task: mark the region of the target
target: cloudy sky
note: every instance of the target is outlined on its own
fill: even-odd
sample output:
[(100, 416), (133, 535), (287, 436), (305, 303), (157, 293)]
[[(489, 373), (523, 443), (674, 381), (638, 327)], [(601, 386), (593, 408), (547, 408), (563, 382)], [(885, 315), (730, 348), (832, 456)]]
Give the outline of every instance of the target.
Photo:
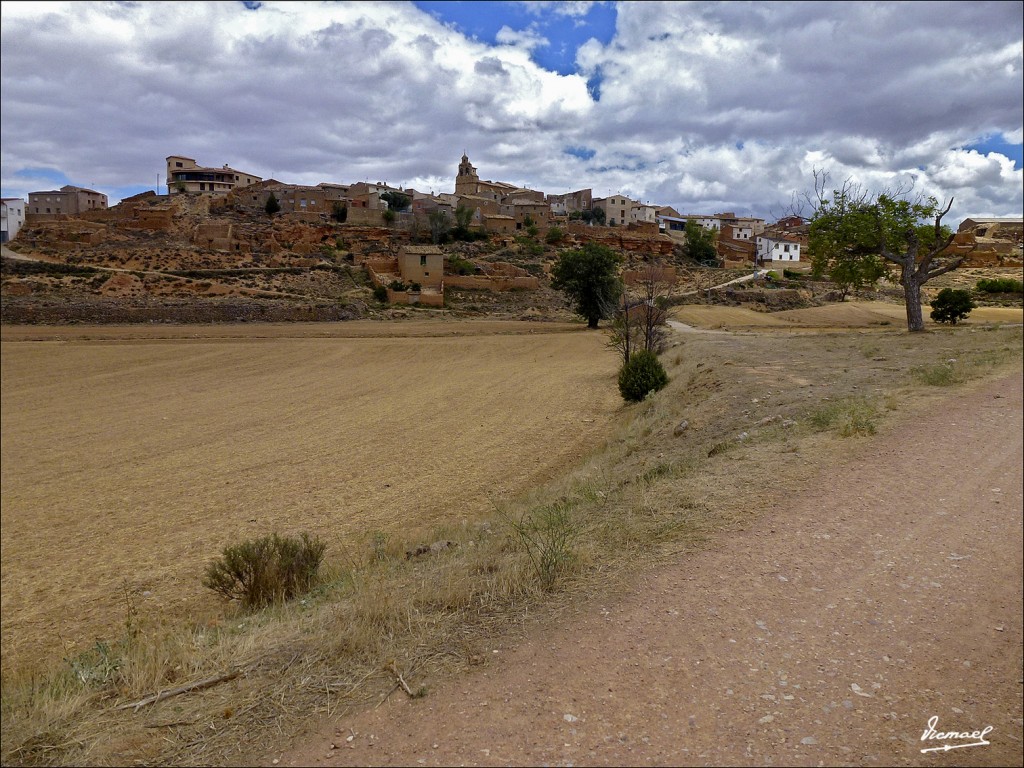
[(787, 212), (794, 194), (811, 190), (813, 169), (827, 170), (835, 181), (850, 178), (875, 189), (912, 179), (916, 190), (955, 202), (950, 217), (1022, 215), (1022, 142), (1024, 138), (1024, 9), (1021, 2), (827, 2), (708, 3), (660, 2), (285, 2), (5, 2), (1, 4), (0, 179), (3, 197), (18, 197), (70, 183), (104, 191), (112, 201), (164, 183), (165, 156), (178, 154), (294, 183), (381, 181), (425, 191), (452, 192), (459, 159), (465, 150), (481, 176), (558, 194), (589, 187), (597, 197), (620, 193), (688, 213), (734, 212), (773, 219)]

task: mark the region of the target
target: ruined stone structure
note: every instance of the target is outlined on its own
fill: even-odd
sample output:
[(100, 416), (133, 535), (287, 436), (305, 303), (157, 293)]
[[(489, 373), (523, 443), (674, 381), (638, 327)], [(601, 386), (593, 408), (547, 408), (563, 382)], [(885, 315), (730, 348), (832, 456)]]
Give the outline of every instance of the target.
[(567, 215), (573, 212), (580, 212), (592, 209), (593, 203), (592, 190), (588, 188), (560, 195), (547, 195), (547, 201), (551, 208), (553, 214), (557, 216)]
[(1024, 264), (1024, 218), (969, 218), (962, 222), (955, 236), (950, 251), (953, 255), (967, 253), (963, 266), (968, 267), (1000, 267), (1019, 266)]

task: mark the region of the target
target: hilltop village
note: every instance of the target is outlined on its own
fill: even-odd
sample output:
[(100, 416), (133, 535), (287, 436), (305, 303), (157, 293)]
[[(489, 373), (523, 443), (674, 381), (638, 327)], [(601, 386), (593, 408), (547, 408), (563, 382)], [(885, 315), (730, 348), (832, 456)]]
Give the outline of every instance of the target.
[[(568, 318), (563, 300), (547, 287), (550, 268), (559, 252), (590, 241), (606, 244), (625, 256), (627, 281), (642, 266), (656, 265), (671, 282), (694, 293), (760, 267), (779, 277), (808, 271), (808, 221), (794, 215), (772, 222), (727, 212), (693, 214), (634, 200), (622, 193), (596, 199), (589, 188), (556, 195), (482, 178), (465, 153), (456, 168), (453, 193), (426, 192), (379, 183), (295, 185), (228, 167), (206, 167), (185, 156), (167, 156), (166, 194), (142, 193), (111, 206), (102, 192), (73, 186), (30, 193), (28, 201), (3, 199), (3, 242), (21, 258), (3, 260), (3, 319), (7, 322), (90, 321), (347, 319), (408, 305), (531, 319)], [(960, 225), (956, 247), (972, 249), (969, 267), (1008, 267), (1021, 265), (1022, 220), (968, 219)], [(725, 300), (788, 309), (816, 301), (814, 290), (775, 283), (772, 290), (730, 291)], [(715, 256), (696, 262), (688, 253), (685, 230), (694, 223), (710, 236)]]

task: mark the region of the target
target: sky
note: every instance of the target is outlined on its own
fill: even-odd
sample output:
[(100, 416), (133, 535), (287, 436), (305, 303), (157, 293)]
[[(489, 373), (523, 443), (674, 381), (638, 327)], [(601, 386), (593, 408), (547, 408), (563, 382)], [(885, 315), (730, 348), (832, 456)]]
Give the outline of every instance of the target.
[(794, 211), (807, 215), (816, 172), (828, 172), (832, 187), (848, 179), (875, 192), (902, 185), (953, 205), (947, 220), (954, 225), (966, 217), (1020, 217), (1024, 208), (1024, 6), (1021, 2), (213, 2), (18, 2), (0, 2), (0, 193), (8, 198), (71, 184), (104, 191), (112, 202), (150, 188), (165, 192), (166, 156), (174, 154), (295, 184), (378, 182), (435, 193), (453, 192), (456, 169), (465, 151), (483, 179), (507, 182), (557, 195), (589, 187), (596, 198), (619, 194), (689, 214), (733, 213), (773, 220)]

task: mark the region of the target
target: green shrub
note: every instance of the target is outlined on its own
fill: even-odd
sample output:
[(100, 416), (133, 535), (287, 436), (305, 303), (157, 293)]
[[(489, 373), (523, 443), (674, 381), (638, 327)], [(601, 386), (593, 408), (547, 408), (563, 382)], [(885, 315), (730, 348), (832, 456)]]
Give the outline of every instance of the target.
[(265, 210), (268, 216), (272, 216), (279, 212), (281, 209), (279, 202), (273, 192), (271, 192), (265, 204)]
[(564, 236), (564, 232), (557, 226), (552, 226), (547, 232), (545, 236), (546, 242), (550, 245), (554, 245), (560, 242)]
[(374, 287), (373, 291), (373, 295), (376, 300), (381, 303), (386, 303), (388, 300), (388, 293), (386, 287), (378, 285)]
[(327, 545), (303, 532), (300, 538), (281, 537), (276, 534), (225, 548), (221, 557), (208, 565), (202, 582), (204, 586), (228, 599), (238, 599), (248, 610), (257, 609), (273, 603), (290, 599), (311, 589), (319, 581), (319, 571)]
[(980, 279), (977, 283), (976, 288), (979, 292), (990, 293), (1024, 293), (1024, 282), (1010, 278), (993, 278), (991, 279)]
[(620, 369), (618, 379), (619, 390), (625, 400), (632, 402), (638, 402), (644, 399), (649, 392), (661, 390), (668, 382), (668, 375), (654, 351), (641, 350), (631, 354), (629, 359)]
[(959, 321), (967, 317), (976, 306), (968, 291), (949, 288), (943, 288), (938, 295), (930, 304), (932, 308), (931, 317), (935, 322), (955, 324)]
[(453, 255), (448, 258), (448, 266), (450, 273), (458, 275), (467, 276), (475, 274), (476, 268), (472, 262), (457, 255)]

